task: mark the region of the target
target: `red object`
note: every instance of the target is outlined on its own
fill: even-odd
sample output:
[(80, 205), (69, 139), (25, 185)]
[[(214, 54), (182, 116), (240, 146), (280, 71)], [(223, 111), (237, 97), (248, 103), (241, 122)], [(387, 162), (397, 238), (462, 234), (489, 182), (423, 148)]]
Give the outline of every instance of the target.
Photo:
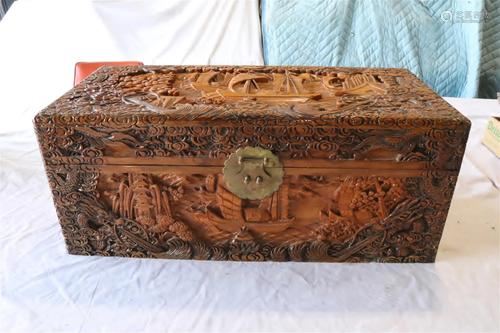
[(131, 65), (136, 66), (145, 65), (141, 62), (135, 61), (126, 61), (122, 62), (79, 62), (75, 64), (74, 83), (73, 87), (82, 81), (92, 73), (101, 67), (106, 66), (118, 66)]

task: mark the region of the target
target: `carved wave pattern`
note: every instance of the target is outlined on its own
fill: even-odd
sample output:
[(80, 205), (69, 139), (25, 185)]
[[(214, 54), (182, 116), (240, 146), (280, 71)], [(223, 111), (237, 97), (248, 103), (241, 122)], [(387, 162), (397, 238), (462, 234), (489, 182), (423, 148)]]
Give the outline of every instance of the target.
[[(435, 129), (421, 135), (417, 135), (408, 130), (345, 129), (336, 127), (305, 124), (294, 126), (268, 126), (259, 125), (230, 127), (218, 126), (207, 127), (197, 126), (178, 126), (139, 128), (109, 129), (87, 127), (59, 128), (51, 126), (39, 128), (40, 147), (48, 165), (65, 164), (59, 161), (61, 157), (73, 157), (72, 164), (90, 163), (96, 165), (106, 164), (104, 155), (136, 157), (183, 157), (204, 156), (213, 158), (224, 157), (241, 147), (257, 146), (274, 151), (283, 159), (294, 159), (317, 158), (336, 160), (371, 159), (371, 151), (385, 151), (394, 160), (404, 162), (427, 162), (427, 168), (439, 169), (458, 170), (463, 154), (463, 132), (459, 129)], [(105, 153), (106, 148), (115, 148), (112, 153)]]

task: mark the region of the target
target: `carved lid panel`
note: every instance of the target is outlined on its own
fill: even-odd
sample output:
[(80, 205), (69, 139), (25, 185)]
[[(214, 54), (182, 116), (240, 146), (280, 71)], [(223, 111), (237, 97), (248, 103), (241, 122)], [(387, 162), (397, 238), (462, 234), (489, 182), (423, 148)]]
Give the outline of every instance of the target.
[[(425, 162), (428, 168), (457, 169), (462, 157), (470, 122), (411, 73), (402, 69), (312, 67), (265, 67), (124, 66), (120, 67), (103, 67), (38, 114), (35, 123), (44, 157), (49, 160), (64, 157), (96, 158), (101, 157), (141, 158), (160, 157), (203, 157), (223, 160), (239, 148), (249, 146), (266, 148), (277, 154), (282, 160), (314, 158), (332, 160), (357, 160), (407, 162)], [(59, 163), (82, 163), (78, 160), (64, 160)]]

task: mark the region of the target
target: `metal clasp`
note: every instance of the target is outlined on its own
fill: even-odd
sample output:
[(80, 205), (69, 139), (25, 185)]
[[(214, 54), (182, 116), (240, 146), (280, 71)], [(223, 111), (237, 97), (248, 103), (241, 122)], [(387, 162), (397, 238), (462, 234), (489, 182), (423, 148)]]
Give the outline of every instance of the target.
[(222, 172), (227, 186), (234, 194), (244, 199), (263, 199), (271, 195), (278, 190), (283, 181), (284, 170), (283, 165), (279, 160), (279, 158), (270, 151), (259, 147), (248, 147), (238, 149), (235, 153), (231, 154), (226, 162)]

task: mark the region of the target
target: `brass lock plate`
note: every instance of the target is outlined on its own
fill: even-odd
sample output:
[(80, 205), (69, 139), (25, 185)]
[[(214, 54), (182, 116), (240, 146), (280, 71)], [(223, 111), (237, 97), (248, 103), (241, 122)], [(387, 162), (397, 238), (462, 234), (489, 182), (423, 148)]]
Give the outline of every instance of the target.
[(222, 171), (224, 180), (228, 188), (236, 195), (244, 199), (263, 199), (271, 195), (278, 190), (283, 181), (284, 172), (283, 165), (279, 160), (278, 156), (274, 155), (271, 151), (258, 147), (248, 147), (238, 149), (235, 153), (231, 154), (226, 162)]

